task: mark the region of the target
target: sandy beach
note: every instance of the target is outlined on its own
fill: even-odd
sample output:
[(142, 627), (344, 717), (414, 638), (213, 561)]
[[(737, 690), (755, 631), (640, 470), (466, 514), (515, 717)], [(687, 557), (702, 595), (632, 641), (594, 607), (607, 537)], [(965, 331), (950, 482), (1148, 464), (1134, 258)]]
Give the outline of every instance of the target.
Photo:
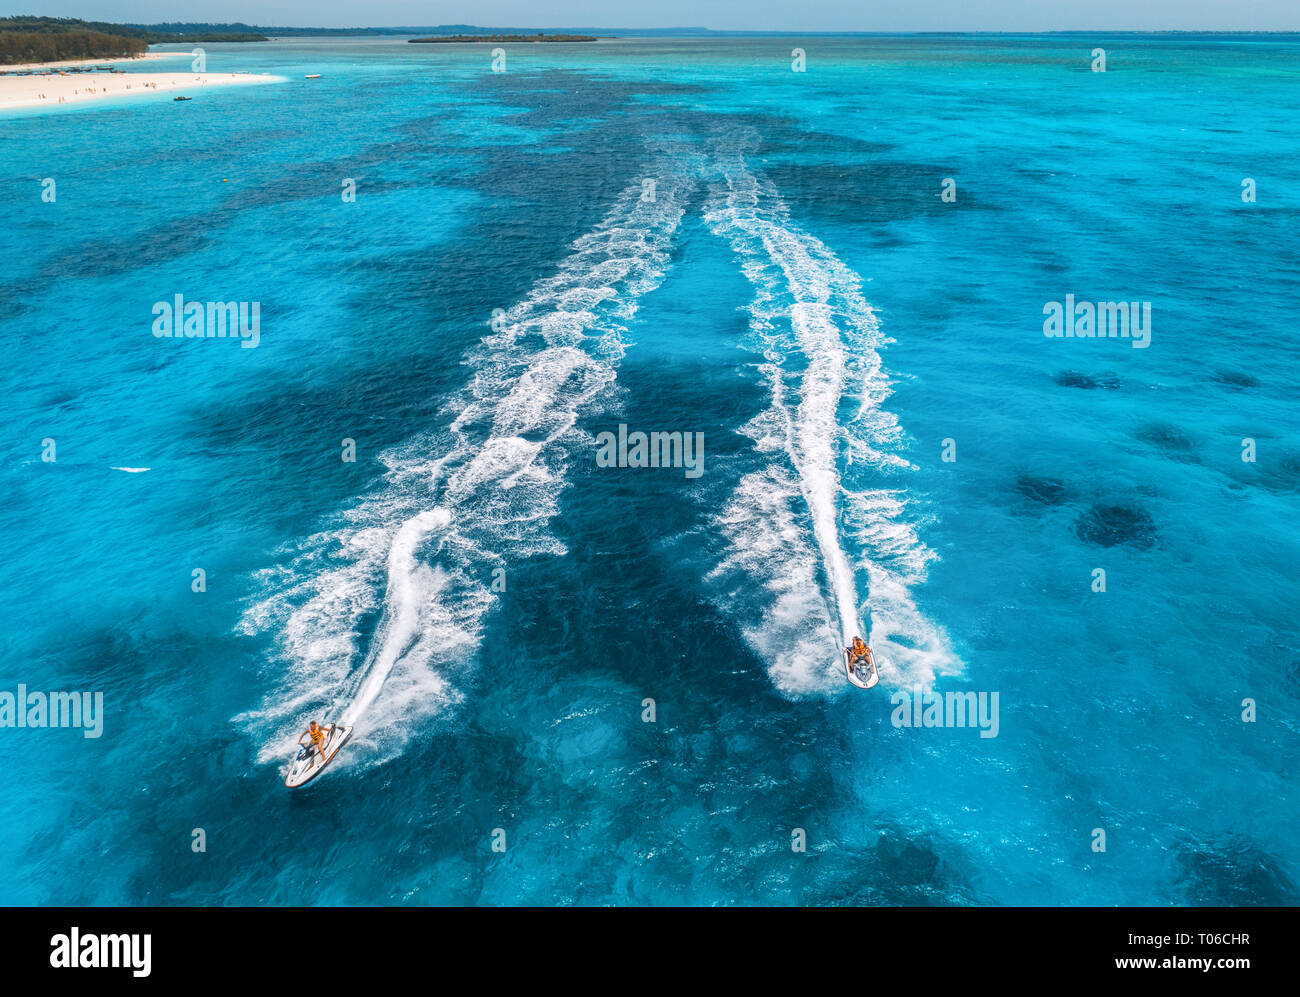
[[(0, 67), (0, 103), (0, 110), (31, 108), (54, 108), (100, 100), (171, 91), (185, 91), (213, 87), (283, 82), (284, 77), (244, 73), (142, 72), (133, 69), (120, 73), (98, 72), (65, 73), (69, 66), (133, 66), (146, 60), (190, 60), (189, 52), (172, 53), (149, 53), (136, 59), (112, 60), (73, 60), (55, 63)], [(23, 71), (35, 75), (14, 75)]]

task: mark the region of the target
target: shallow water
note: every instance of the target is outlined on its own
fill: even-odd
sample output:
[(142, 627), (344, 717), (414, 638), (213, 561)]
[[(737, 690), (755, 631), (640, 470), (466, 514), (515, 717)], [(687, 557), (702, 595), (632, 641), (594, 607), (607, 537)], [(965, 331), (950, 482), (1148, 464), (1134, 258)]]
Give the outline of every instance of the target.
[[(1295, 566), (1300, 482), (1294, 349), (1300, 39), (958, 37), (659, 39), (511, 48), (499, 74), (485, 48), (342, 39), (208, 47), (208, 70), (281, 73), (290, 83), (0, 117), (3, 470), (0, 689), (102, 690), (105, 732), (1, 729), (0, 901), (11, 904), (520, 903), (1295, 904), (1300, 898), (1293, 771), (1300, 718)], [(152, 306), (174, 298), (261, 302), (260, 344), (154, 338)], [(1064, 298), (1152, 301), (1152, 342), (1045, 338), (1042, 308)], [(998, 692), (999, 734), (893, 725), (891, 695), (923, 689)], [(597, 467), (595, 435), (618, 429), (704, 434), (704, 469)], [(293, 739), (311, 716), (354, 721), (356, 734), (334, 769), (294, 795), (280, 785)], [(881, 656), (881, 688), (861, 693), (845, 684), (837, 647), (862, 628)], [(1108, 72), (1088, 71), (1094, 46), (1108, 49)], [(1258, 181), (1258, 203), (1241, 202), (1242, 178)]]

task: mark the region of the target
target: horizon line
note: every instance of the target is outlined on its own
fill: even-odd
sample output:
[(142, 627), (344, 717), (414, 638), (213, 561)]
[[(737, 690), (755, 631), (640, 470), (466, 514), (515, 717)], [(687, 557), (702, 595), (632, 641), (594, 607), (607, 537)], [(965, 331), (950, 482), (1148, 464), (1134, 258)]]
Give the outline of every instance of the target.
[(1117, 34), (1140, 35), (1171, 34), (1257, 35), (1278, 34), (1300, 34), (1300, 25), (1288, 28), (1234, 28), (1218, 27), (1138, 28), (1083, 27), (1026, 29), (1004, 28), (979, 28), (959, 30), (905, 29), (881, 30), (840, 28), (801, 29), (789, 28), (713, 28), (695, 25), (672, 25), (632, 27), (579, 25), (575, 26), (492, 26), (466, 23), (418, 24), (379, 24), (334, 26), (317, 24), (258, 24), (241, 21), (191, 21), (187, 20), (133, 21), (91, 20), (84, 17), (60, 17), (56, 15), (12, 14), (0, 16), (0, 22), (11, 19), (42, 18), (119, 25), (129, 27), (155, 27), (170, 25), (250, 28), (263, 32), (288, 31), (301, 32), (317, 30), (332, 33), (377, 31), (410, 33), (457, 29), (483, 33), (547, 33), (612, 32), (622, 35), (673, 33), (680, 35), (761, 35), (820, 36), (841, 35), (888, 37), (909, 36), (947, 37), (977, 35), (1026, 35)]

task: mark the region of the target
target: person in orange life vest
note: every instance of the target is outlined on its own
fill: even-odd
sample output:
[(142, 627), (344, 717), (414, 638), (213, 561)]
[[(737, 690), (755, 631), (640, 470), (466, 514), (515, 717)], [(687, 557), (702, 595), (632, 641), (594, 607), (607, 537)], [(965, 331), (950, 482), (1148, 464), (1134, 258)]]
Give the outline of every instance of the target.
[(853, 671), (856, 664), (860, 662), (864, 663), (869, 667), (871, 663), (870, 653), (870, 649), (862, 640), (859, 636), (855, 636), (849, 649), (850, 659), (848, 668)]
[(325, 736), (334, 729), (332, 724), (322, 728), (314, 719), (309, 725), (309, 729), (300, 736), (298, 743), (306, 747), (305, 738), (310, 738), (310, 744), (313, 749), (314, 754), (319, 756), (322, 763), (325, 761), (324, 748)]

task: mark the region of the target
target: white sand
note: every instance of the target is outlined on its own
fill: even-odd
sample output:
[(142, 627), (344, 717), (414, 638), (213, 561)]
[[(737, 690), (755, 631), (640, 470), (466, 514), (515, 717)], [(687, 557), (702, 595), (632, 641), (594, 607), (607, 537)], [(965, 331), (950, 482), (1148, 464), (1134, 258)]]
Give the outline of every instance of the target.
[(0, 77), (0, 110), (27, 108), (53, 108), (97, 100), (162, 92), (234, 85), (286, 82), (283, 77), (251, 74), (171, 74), (137, 73), (117, 74), (98, 73), (57, 76)]
[[(78, 60), (30, 66), (0, 66), (2, 72), (33, 71), (41, 75), (0, 75), (0, 110), (27, 108), (55, 108), (97, 100), (230, 85), (246, 85), (286, 81), (284, 77), (244, 73), (136, 72), (111, 73), (105, 72), (60, 74), (59, 68), (72, 65), (126, 65), (140, 60)], [(172, 53), (148, 53), (142, 59), (163, 59), (192, 58), (188, 52)]]

